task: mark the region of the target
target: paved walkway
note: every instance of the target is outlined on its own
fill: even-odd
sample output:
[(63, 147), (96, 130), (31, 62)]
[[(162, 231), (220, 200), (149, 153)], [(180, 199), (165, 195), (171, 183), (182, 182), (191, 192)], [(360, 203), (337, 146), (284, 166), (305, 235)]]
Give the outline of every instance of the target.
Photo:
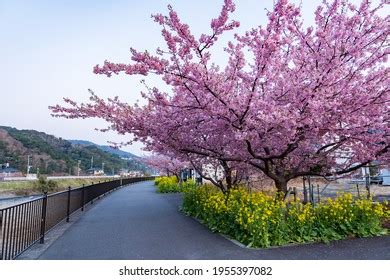
[(120, 189), (97, 203), (83, 215), (71, 226), (41, 255), (39, 259), (390, 259), (390, 236), (376, 238), (348, 240), (335, 242), (328, 245), (324, 244), (313, 244), (271, 249), (248, 249), (239, 247), (220, 235), (211, 232), (204, 226), (179, 212), (179, 208), (181, 201), (180, 195), (174, 194), (164, 195), (156, 193), (152, 182), (142, 182)]

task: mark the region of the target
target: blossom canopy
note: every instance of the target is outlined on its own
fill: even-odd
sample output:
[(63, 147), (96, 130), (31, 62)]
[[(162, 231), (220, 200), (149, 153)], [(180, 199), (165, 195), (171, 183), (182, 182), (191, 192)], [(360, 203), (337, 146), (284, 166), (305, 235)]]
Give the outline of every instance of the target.
[(142, 95), (149, 102), (144, 106), (125, 104), (117, 98), (104, 100), (92, 94), (90, 103), (77, 103), (66, 98), (67, 107), (57, 105), (50, 108), (55, 116), (71, 118), (99, 117), (111, 124), (110, 128), (123, 134), (130, 133), (145, 144), (146, 149), (174, 157), (184, 162), (216, 161), (227, 166), (226, 173), (239, 166), (251, 166), (274, 180), (277, 188), (286, 193), (288, 181), (299, 176), (314, 175), (326, 176), (347, 173), (378, 159), (389, 164), (390, 121), (390, 73), (387, 61), (390, 50), (389, 46), (390, 16), (381, 16), (379, 12), (388, 5), (388, 1), (383, 0), (376, 6), (365, 0), (356, 6), (346, 0), (325, 1), (315, 10), (315, 26), (304, 28), (300, 7), (293, 5), (287, 0), (279, 0), (268, 14), (267, 25), (256, 27), (242, 34), (235, 34), (223, 50), (228, 60), (227, 65), (217, 65), (213, 60), (212, 50), (220, 37), (239, 26), (239, 22), (229, 19), (236, 8), (232, 0), (225, 0), (219, 16), (211, 20), (209, 33), (202, 34), (197, 38), (172, 7), (168, 6), (168, 15), (157, 14), (152, 17), (161, 27), (166, 46), (160, 48), (153, 54), (131, 49), (131, 64), (107, 62), (94, 68), (94, 73), (109, 76), (122, 73), (129, 75), (155, 75), (163, 80), (170, 88), (169, 93), (151, 87)]

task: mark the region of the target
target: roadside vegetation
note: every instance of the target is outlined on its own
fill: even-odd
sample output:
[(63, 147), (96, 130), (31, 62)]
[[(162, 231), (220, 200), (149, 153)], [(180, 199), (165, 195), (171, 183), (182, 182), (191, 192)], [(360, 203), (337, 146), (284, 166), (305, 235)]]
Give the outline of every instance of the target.
[(43, 176), (39, 176), (38, 180), (36, 181), (35, 182), (35, 188), (38, 192), (43, 193), (55, 192), (58, 188), (58, 182), (57, 182), (53, 180), (48, 180), (47, 177)]
[(40, 180), (28, 181), (20, 181), (4, 182), (0, 182), (0, 195), (3, 194), (18, 196), (24, 196), (29, 195), (38, 194), (42, 193), (46, 188), (49, 193), (65, 190), (69, 187), (75, 188), (79, 187), (83, 185), (89, 185), (107, 180), (107, 179), (98, 178), (94, 179), (70, 179), (48, 180), (44, 181), (45, 178), (43, 176), (40, 183)]
[(309, 203), (304, 205), (301, 201), (291, 202), (281, 200), (274, 196), (267, 195), (261, 192), (252, 192), (240, 187), (231, 190), (227, 193), (223, 193), (211, 185), (202, 185), (204, 186), (187, 188), (184, 192), (183, 211), (188, 215), (198, 219), (213, 231), (219, 232), (237, 240), (250, 247), (261, 247), (278, 246), (293, 243), (299, 243), (321, 241), (325, 242), (352, 237), (367, 237), (387, 234), (388, 230), (382, 227), (383, 222), (390, 217), (390, 213), (385, 204), (376, 203), (368, 199), (354, 199), (351, 194), (343, 193), (334, 199), (330, 199), (315, 205)]
[(164, 177), (159, 177), (155, 179), (155, 183), (157, 190), (158, 193), (177, 193), (186, 191), (187, 189), (194, 188), (196, 183), (192, 180), (187, 180), (187, 181), (180, 184), (176, 176), (162, 176)]

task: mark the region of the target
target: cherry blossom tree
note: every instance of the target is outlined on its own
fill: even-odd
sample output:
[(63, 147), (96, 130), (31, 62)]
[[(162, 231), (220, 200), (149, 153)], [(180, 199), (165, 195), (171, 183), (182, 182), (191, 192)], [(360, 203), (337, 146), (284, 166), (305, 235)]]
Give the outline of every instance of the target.
[(150, 156), (144, 157), (140, 160), (150, 167), (155, 169), (161, 173), (162, 173), (168, 176), (176, 176), (178, 180), (179, 179), (180, 173), (180, 171), (188, 166), (188, 165), (175, 158), (171, 158), (167, 156), (154, 154)]
[(197, 38), (179, 17), (172, 7), (168, 6), (168, 15), (157, 14), (152, 17), (162, 28), (162, 34), (167, 47), (158, 49), (154, 55), (147, 51), (140, 52), (131, 48), (131, 64), (105, 62), (102, 66), (97, 65), (93, 72), (109, 76), (122, 73), (129, 75), (154, 75), (161, 78), (171, 89), (167, 93), (155, 88), (149, 88), (141, 94), (148, 101), (146, 106), (130, 105), (122, 102), (116, 97), (105, 101), (92, 93), (90, 103), (79, 104), (72, 100), (64, 99), (68, 106), (51, 106), (53, 114), (58, 117), (77, 118), (95, 117), (104, 119), (111, 124), (109, 128), (123, 134), (130, 133), (145, 144), (146, 149), (159, 153), (220, 162), (232, 166), (242, 164), (253, 167), (273, 180), (278, 190), (286, 193), (288, 181), (299, 176), (316, 175), (325, 176), (345, 174), (357, 169), (375, 160), (389, 161), (390, 107), (390, 73), (387, 62), (389, 50), (390, 15), (381, 16), (381, 12), (389, 3), (383, 0), (376, 6), (367, 0), (355, 5), (346, 0), (325, 1), (315, 10), (315, 25), (305, 29), (300, 8), (284, 0), (279, 0), (267, 15), (268, 25), (256, 27), (242, 34), (236, 34), (224, 49), (228, 61), (226, 65), (218, 65), (211, 59), (215, 44), (220, 37), (239, 26), (239, 22), (228, 19), (236, 8), (232, 0), (225, 0), (219, 16), (211, 21), (209, 33), (202, 34)]

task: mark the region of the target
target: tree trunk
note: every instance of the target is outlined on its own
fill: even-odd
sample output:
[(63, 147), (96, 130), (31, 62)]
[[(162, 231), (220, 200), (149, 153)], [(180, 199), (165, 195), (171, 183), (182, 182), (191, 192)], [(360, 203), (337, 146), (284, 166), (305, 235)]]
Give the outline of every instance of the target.
[(226, 186), (227, 190), (230, 190), (232, 186), (232, 182), (231, 169), (226, 175)]
[(233, 185), (232, 174), (232, 170), (229, 166), (226, 161), (222, 161), (221, 159), (220, 163), (222, 167), (224, 170), (225, 179), (226, 183), (226, 189), (227, 191), (231, 189)]
[(289, 182), (283, 179), (278, 179), (280, 180), (274, 180), (275, 186), (279, 192), (283, 192), (285, 195), (287, 192), (287, 183)]
[(212, 183), (218, 187), (224, 194), (228, 192), (229, 188), (228, 190), (227, 185), (226, 188), (222, 181), (218, 180), (217, 180), (215, 184), (212, 180)]

